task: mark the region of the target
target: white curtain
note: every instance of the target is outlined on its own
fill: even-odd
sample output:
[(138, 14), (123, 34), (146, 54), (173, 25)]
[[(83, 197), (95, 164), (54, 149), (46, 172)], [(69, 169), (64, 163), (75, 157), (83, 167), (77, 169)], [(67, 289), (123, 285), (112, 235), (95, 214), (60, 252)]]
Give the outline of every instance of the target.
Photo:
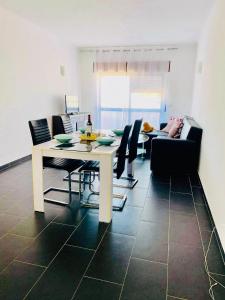
[(162, 74), (165, 73), (170, 72), (170, 61), (122, 61), (124, 62), (116, 61), (108, 61), (102, 60), (104, 61), (97, 61), (93, 63), (93, 71), (95, 72), (103, 75), (112, 74), (117, 75), (114, 73), (122, 74), (127, 75), (125, 74), (132, 75), (132, 74), (139, 75), (149, 75), (149, 76), (160, 73)]
[(96, 82), (96, 115), (95, 120), (97, 128), (109, 128), (122, 127), (128, 123), (132, 123), (135, 119), (140, 118), (151, 123), (153, 126), (158, 127), (160, 122), (164, 121), (167, 117), (166, 112), (166, 108), (168, 93), (167, 79), (171, 68), (170, 61), (160, 61), (154, 58), (149, 49), (126, 49), (121, 48), (119, 49), (97, 49), (94, 56), (92, 69)]

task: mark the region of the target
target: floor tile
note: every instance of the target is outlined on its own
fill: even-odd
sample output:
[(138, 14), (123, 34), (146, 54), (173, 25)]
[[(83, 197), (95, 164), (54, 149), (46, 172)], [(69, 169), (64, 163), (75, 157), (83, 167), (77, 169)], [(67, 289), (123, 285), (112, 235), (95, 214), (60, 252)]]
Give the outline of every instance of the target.
[(182, 298), (204, 300), (210, 299), (208, 294), (209, 284), (209, 280), (207, 275), (205, 271), (204, 262), (203, 249), (189, 246), (187, 246), (171, 242), (169, 252), (168, 278), (168, 294), (171, 295)]
[[(1, 192), (0, 199), (0, 209), (1, 213), (3, 213), (14, 204), (14, 201), (13, 200), (8, 198), (2, 195), (4, 194)], [(0, 184), (0, 189), (2, 192), (2, 187)], [(9, 188), (6, 184), (5, 189)]]
[(107, 233), (95, 255), (93, 260), (87, 272), (87, 276), (88, 276), (105, 280), (121, 284), (123, 281), (125, 275), (134, 241), (133, 237), (112, 233)]
[(113, 216), (111, 226), (110, 224), (109, 231), (111, 232), (135, 236), (137, 232), (142, 210), (143, 209), (138, 207), (126, 206), (122, 212), (115, 212)]
[(155, 183), (168, 183), (169, 185), (170, 181), (170, 175), (163, 174), (159, 175), (160, 174), (155, 174), (151, 173), (150, 178), (150, 182), (154, 184)]
[(23, 217), (27, 217), (27, 216), (32, 214), (33, 212), (33, 199), (34, 198), (30, 197), (29, 202), (18, 201), (14, 201), (13, 205), (11, 206), (3, 212), (10, 214)]
[[(205, 230), (201, 231), (203, 242), (205, 255), (207, 252), (207, 263), (209, 271), (211, 272), (220, 274), (225, 275), (225, 266), (223, 262), (222, 256), (214, 233), (213, 232), (213, 236), (211, 231), (203, 231)], [(211, 243), (210, 240), (210, 238), (211, 239)], [(212, 239), (211, 237), (212, 235)]]
[(10, 231), (13, 233), (19, 235), (30, 237), (36, 237), (50, 222), (54, 219), (56, 215), (51, 213), (45, 212), (46, 213), (34, 212), (33, 214), (21, 222), (15, 227)]
[(94, 252), (90, 250), (77, 248), (76, 247), (64, 246), (62, 250), (56, 257), (39, 281), (31, 291), (26, 299), (52, 299), (56, 300), (71, 299), (90, 261), (92, 257)]
[(72, 235), (68, 241), (67, 244), (75, 245), (78, 246), (91, 249), (96, 249), (100, 242), (108, 226), (108, 224), (104, 223), (99, 223), (99, 219), (98, 214), (94, 214), (88, 213), (90, 214), (87, 214), (84, 220), (81, 224)]
[(15, 258), (27, 247), (30, 245), (33, 240), (29, 238), (8, 234), (7, 235), (1, 238), (0, 241), (0, 271), (1, 271)]
[(170, 232), (169, 237), (171, 242), (174, 242), (179, 243), (183, 245), (187, 245), (195, 247), (199, 247), (202, 248), (201, 236), (200, 235), (199, 228), (196, 215), (184, 214), (179, 213), (171, 211), (170, 214)]
[[(212, 283), (213, 285), (217, 280), (218, 284), (212, 288), (213, 294), (216, 300), (224, 300), (225, 298), (225, 276), (223, 276), (215, 274), (210, 274), (216, 281), (215, 281), (211, 279), (211, 285)], [(222, 284), (223, 286), (219, 285)]]
[(197, 173), (190, 175), (190, 181), (193, 188), (195, 186), (200, 187), (201, 186), (201, 182)]
[(131, 259), (122, 294), (121, 300), (137, 300), (135, 299), (144, 300), (148, 299), (155, 300), (162, 300), (166, 299), (167, 273), (167, 269), (166, 265), (155, 263), (145, 261), (137, 259)]
[(139, 188), (143, 188), (147, 189), (149, 185), (149, 181), (150, 175), (147, 171), (147, 174), (145, 171), (144, 175), (145, 174), (143, 178), (143, 172), (135, 172), (134, 177), (136, 179), (138, 179), (138, 181), (136, 185), (134, 186)]
[(54, 214), (56, 216), (65, 210), (65, 206), (60, 205), (56, 203), (50, 202), (45, 201), (44, 203), (45, 211), (46, 212), (50, 214)]
[(153, 183), (155, 184), (150, 184), (147, 196), (148, 197), (151, 199), (158, 200), (169, 200), (169, 194), (170, 186), (169, 184), (157, 183)]
[(14, 181), (13, 183), (12, 181), (11, 186), (9, 185), (8, 184), (8, 189), (6, 188), (7, 186), (3, 187), (2, 195), (9, 200), (11, 200), (15, 203), (14, 204), (18, 203), (22, 201), (29, 201), (29, 199), (32, 203), (32, 182), (29, 180), (28, 184), (27, 182), (27, 178), (19, 179), (20, 176), (17, 176), (16, 186)]
[(213, 228), (206, 206), (200, 206), (196, 205), (196, 209), (198, 221), (199, 221), (200, 229), (203, 230), (207, 230), (211, 231)]
[(84, 300), (88, 299), (95, 300), (118, 300), (120, 295), (121, 287), (120, 285), (115, 284), (102, 281), (89, 278), (84, 278), (82, 281), (81, 285), (78, 290), (73, 299), (74, 300)]
[(198, 187), (193, 187), (192, 189), (194, 201), (196, 205), (203, 205), (204, 207), (205, 203), (205, 198), (204, 193), (202, 189)]
[(136, 238), (135, 246), (132, 255), (134, 257), (145, 259), (158, 262), (162, 262), (166, 263), (168, 254), (168, 226), (162, 223), (145, 222), (141, 222), (139, 228)]
[(161, 200), (163, 199), (157, 200), (148, 198), (146, 201), (142, 214), (141, 219), (145, 221), (163, 223), (168, 224), (169, 222), (169, 201), (167, 200)]
[(4, 214), (6, 213), (0, 213), (0, 237), (7, 233), (22, 220), (22, 218), (14, 215)]
[(86, 214), (87, 213), (87, 209), (85, 208), (80, 208), (80, 204), (78, 202), (74, 201), (71, 206), (65, 207), (65, 210), (58, 215), (54, 221), (59, 223), (71, 225), (78, 225), (82, 220)]
[(68, 226), (64, 225), (51, 223), (29, 247), (19, 256), (19, 260), (39, 265), (43, 266), (47, 266), (51, 261), (69, 237), (71, 233), (72, 233), (74, 229), (72, 226)]
[(179, 298), (171, 296), (167, 296), (166, 300), (182, 300), (180, 299), (185, 300), (189, 300), (184, 298)]
[(0, 274), (0, 299), (9, 300), (14, 300), (23, 299), (24, 297), (39, 277), (44, 270), (44, 268), (14, 261)]
[[(168, 189), (171, 181), (173, 192), (191, 194), (193, 189), (195, 205), (203, 239), (203, 244), (206, 251), (212, 227), (203, 199), (202, 187), (197, 174), (190, 176), (190, 182), (187, 176), (172, 176), (170, 181), (170, 175), (156, 175), (151, 173), (148, 159), (144, 161), (138, 158), (134, 163), (135, 176), (139, 181), (133, 190), (115, 189), (119, 193), (128, 193), (128, 200), (122, 213), (114, 212), (113, 223), (109, 230), (120, 233), (108, 233), (102, 241), (91, 266), (96, 279), (85, 277), (82, 281), (75, 295), (81, 299), (111, 299), (119, 299), (121, 284), (125, 278), (132, 247), (137, 237), (133, 255), (141, 257), (136, 260), (148, 265), (153, 260), (165, 261), (166, 246), (163, 244), (167, 237), (167, 231), (170, 215), (170, 243), (169, 247), (170, 257), (169, 273), (170, 295), (167, 300), (179, 299), (180, 294), (183, 299), (207, 300), (209, 284), (205, 280), (205, 274), (198, 232), (196, 228), (196, 219), (191, 206), (184, 200), (171, 201), (172, 208), (169, 213)], [(70, 300), (76, 289), (90, 261), (89, 254), (85, 255), (86, 251), (92, 255), (94, 251), (81, 248), (86, 247), (96, 249), (105, 229), (97, 224), (98, 210), (88, 209), (81, 209), (77, 195), (73, 193), (73, 199), (70, 207), (61, 206), (56, 204), (45, 202), (45, 215), (33, 213), (32, 178), (32, 171), (31, 160), (4, 172), (0, 172), (0, 214), (12, 215), (11, 219), (3, 217), (0, 221), (2, 233), (15, 230), (18, 235), (7, 234), (0, 238), (0, 268), (4, 277), (3, 281), (4, 287), (0, 292), (0, 298), (7, 299), (23, 299), (24, 293), (28, 291), (35, 281), (39, 267), (19, 262), (23, 255), (31, 262), (47, 265), (51, 262), (48, 270), (29, 296), (31, 300), (36, 299), (49, 299), (66, 298)], [(159, 272), (147, 267), (141, 268), (140, 276), (138, 268), (129, 269), (130, 280), (126, 282), (127, 294), (130, 300), (144, 297), (149, 285), (153, 291), (143, 299), (161, 299), (161, 292), (156, 279), (163, 283), (164, 279), (160, 280)], [(224, 273), (224, 266), (214, 236), (207, 259), (210, 271)], [(44, 169), (44, 176), (45, 186), (68, 187), (68, 183), (62, 180), (66, 172), (52, 169)], [(213, 290), (217, 300), (224, 299), (224, 290), (217, 285)], [(77, 246), (63, 246), (72, 233)], [(51, 194), (58, 199), (68, 200), (68, 194), (62, 193)], [(223, 282), (224, 277), (220, 275), (215, 275)], [(121, 282), (114, 284), (105, 280)], [(87, 217), (94, 212), (96, 217)], [(36, 237), (35, 241), (27, 236)], [(77, 188), (77, 184), (73, 184), (73, 189)], [(136, 274), (138, 278), (132, 283)], [(136, 259), (132, 256), (131, 263)], [(69, 247), (75, 251), (68, 251)], [(164, 267), (164, 264), (155, 264)], [(52, 217), (57, 216), (57, 220)]]
[(173, 175), (171, 178), (171, 191), (175, 192), (186, 193), (191, 193), (191, 190), (189, 178), (187, 175)]
[(170, 195), (170, 209), (177, 212), (189, 214), (196, 214), (194, 205), (192, 195), (179, 193), (171, 192)]
[(135, 187), (133, 190), (129, 190), (129, 192), (127, 194), (127, 200), (126, 205), (131, 206), (144, 207), (144, 205), (147, 193), (147, 189)]

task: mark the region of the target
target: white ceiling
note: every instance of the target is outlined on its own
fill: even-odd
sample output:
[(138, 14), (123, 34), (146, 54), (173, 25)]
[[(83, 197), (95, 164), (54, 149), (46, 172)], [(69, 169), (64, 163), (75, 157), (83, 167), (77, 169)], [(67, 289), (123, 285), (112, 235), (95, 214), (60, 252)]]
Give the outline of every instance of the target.
[(122, 45), (141, 45), (171, 43), (183, 43), (196, 42), (204, 25), (204, 23), (214, 0), (0, 0), (0, 4), (4, 7), (12, 10), (24, 17), (58, 35), (62, 38), (78, 46), (99, 46)]

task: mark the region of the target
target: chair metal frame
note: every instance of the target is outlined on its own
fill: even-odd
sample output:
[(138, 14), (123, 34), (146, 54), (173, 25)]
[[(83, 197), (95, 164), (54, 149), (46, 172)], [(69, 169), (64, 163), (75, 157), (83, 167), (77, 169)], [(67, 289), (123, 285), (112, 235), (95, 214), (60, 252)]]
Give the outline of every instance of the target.
[[(99, 209), (99, 203), (95, 201), (96, 202), (89, 202), (89, 197), (90, 199), (91, 195), (99, 195), (99, 192), (95, 191), (93, 188), (93, 182), (95, 181), (96, 175), (99, 177), (99, 173), (94, 172), (90, 171), (81, 171), (83, 172), (79, 172), (79, 180), (80, 178), (79, 186), (79, 200), (83, 207)], [(114, 194), (113, 192), (113, 198), (116, 198), (121, 200), (120, 203), (120, 205), (114, 205), (113, 203), (113, 210), (118, 211), (124, 210), (123, 209), (127, 199), (127, 195), (125, 193), (124, 195), (120, 194)], [(88, 183), (88, 187), (90, 191), (91, 192), (86, 200), (82, 200), (82, 195), (85, 190), (85, 184), (83, 180), (82, 182), (82, 175), (85, 176), (85, 173), (88, 174), (89, 179)], [(81, 187), (83, 182), (83, 191)]]
[[(94, 182), (96, 174), (98, 174), (98, 178), (100, 176), (99, 172), (98, 172), (91, 170), (82, 170), (82, 166), (79, 170), (79, 197), (80, 201), (84, 207), (95, 208), (99, 208), (99, 206), (98, 202), (89, 202), (89, 197), (92, 195), (99, 195), (99, 192), (95, 191), (92, 187), (92, 183)], [(116, 169), (115, 167), (113, 171), (117, 173), (117, 179), (119, 179), (124, 170), (124, 168), (126, 157), (126, 150), (128, 142), (130, 130), (131, 130), (131, 125), (127, 125), (124, 130), (124, 134), (121, 140), (121, 143), (118, 149), (118, 159), (114, 166), (114, 168), (116, 164)], [(87, 173), (89, 174), (89, 180), (88, 185), (91, 192), (86, 200), (82, 200), (82, 195), (85, 189), (85, 183), (83, 179), (83, 191), (81, 187), (82, 183), (82, 173), (84, 178), (86, 172)], [(127, 195), (125, 194), (113, 194), (113, 198), (116, 198), (121, 200), (120, 205), (113, 205), (113, 210), (121, 211), (123, 208), (127, 199)], [(91, 180), (91, 179), (93, 175), (93, 180)]]
[(117, 183), (113, 185), (116, 187), (132, 189), (133, 189), (138, 182), (138, 179), (134, 178), (133, 161), (136, 159), (137, 155), (138, 139), (141, 127), (142, 121), (142, 119), (137, 119), (139, 120), (135, 120), (131, 136), (129, 144), (129, 152), (127, 160), (127, 176), (123, 176), (119, 179), (128, 181), (129, 182), (125, 185), (119, 184)]
[[(33, 144), (35, 145), (51, 140), (51, 137), (47, 121), (47, 119), (38, 119), (40, 120), (30, 121), (28, 122), (32, 138)], [(62, 201), (49, 198), (45, 197), (44, 200), (44, 201), (58, 204), (63, 205), (68, 205), (71, 203), (72, 199), (72, 193), (79, 194), (79, 190), (77, 191), (72, 190), (72, 187), (71, 174), (73, 171), (72, 172), (68, 172), (68, 189), (58, 188), (50, 186), (50, 187), (43, 191), (44, 195), (45, 195), (51, 191), (56, 191), (60, 192), (69, 193), (69, 202)], [(45, 132), (46, 136), (42, 135), (39, 141), (35, 135), (34, 128), (34, 122), (39, 122), (44, 124), (45, 128)], [(44, 166), (43, 165), (44, 170), (46, 168), (50, 168), (52, 167)], [(76, 167), (79, 168), (79, 167), (80, 166)]]
[[(73, 128), (69, 115), (65, 114), (66, 115), (60, 115), (52, 116), (53, 130), (54, 134), (72, 134), (73, 132)], [(66, 175), (63, 179), (63, 181), (68, 181), (70, 180), (72, 182), (79, 183), (79, 172), (74, 171), (70, 173), (72, 174), (71, 175), (69, 179), (69, 175)], [(78, 179), (73, 179), (73, 175), (78, 175)], [(88, 181), (84, 182), (88, 184)]]
[[(53, 191), (68, 193), (69, 195), (69, 202), (62, 201), (44, 197), (44, 201), (49, 202), (56, 203), (62, 205), (67, 205), (71, 204), (72, 200), (72, 194), (79, 194), (79, 189), (78, 191), (72, 190), (72, 187), (71, 180), (68, 180), (68, 189), (58, 188), (50, 186), (50, 187), (43, 191), (44, 195), (45, 195), (50, 192)], [(71, 174), (70, 172), (67, 176), (70, 178), (71, 178)]]
[(113, 186), (123, 188), (133, 189), (138, 182), (138, 179), (134, 178), (133, 163), (134, 162), (129, 163), (127, 159), (127, 176), (121, 176), (120, 180), (124, 180), (128, 181), (128, 183), (124, 185), (123, 184), (115, 183), (114, 182)]

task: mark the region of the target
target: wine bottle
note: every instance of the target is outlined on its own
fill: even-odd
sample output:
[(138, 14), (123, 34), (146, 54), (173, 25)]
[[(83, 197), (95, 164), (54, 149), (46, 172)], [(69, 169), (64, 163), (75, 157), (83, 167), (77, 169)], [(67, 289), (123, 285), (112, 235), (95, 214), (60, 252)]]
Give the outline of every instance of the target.
[(87, 136), (91, 136), (92, 131), (92, 127), (91, 116), (89, 113), (88, 118), (88, 120), (86, 124), (86, 134)]

